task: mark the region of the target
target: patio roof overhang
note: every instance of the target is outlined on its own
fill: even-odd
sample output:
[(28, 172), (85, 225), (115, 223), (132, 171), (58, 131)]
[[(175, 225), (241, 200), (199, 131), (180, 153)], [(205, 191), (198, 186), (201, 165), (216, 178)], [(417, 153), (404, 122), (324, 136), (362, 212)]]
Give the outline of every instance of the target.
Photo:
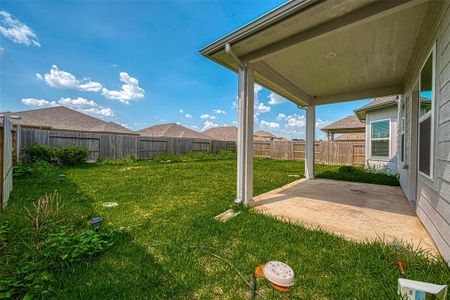
[(412, 64), (413, 52), (419, 40), (421, 27), (431, 2), (423, 0), (400, 0), (386, 1), (364, 0), (295, 0), (287, 3), (200, 50), (202, 55), (236, 72), (239, 68), (236, 62), (225, 50), (226, 44), (230, 44), (234, 54), (242, 61), (252, 64), (256, 82), (301, 106), (316, 105), (383, 96), (402, 93), (408, 71)]

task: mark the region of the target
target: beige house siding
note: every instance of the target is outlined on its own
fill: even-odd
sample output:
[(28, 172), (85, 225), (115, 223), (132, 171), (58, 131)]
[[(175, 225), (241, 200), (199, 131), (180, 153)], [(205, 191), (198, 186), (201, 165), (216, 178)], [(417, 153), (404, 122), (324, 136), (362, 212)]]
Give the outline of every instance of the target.
[[(422, 32), (415, 49), (415, 58), (411, 61), (415, 62), (409, 67), (409, 76), (402, 98), (407, 100), (406, 143), (406, 163), (398, 162), (401, 185), (405, 193), (416, 208), (417, 215), (432, 237), (443, 256), (450, 264), (450, 1), (436, 2), (424, 23)], [(417, 165), (417, 156), (412, 154), (417, 150), (417, 144), (415, 140), (417, 133), (415, 126), (418, 100), (414, 95), (419, 77), (419, 72), (429, 53), (436, 42), (436, 71), (434, 115), (433, 164), (432, 180), (420, 174), (418, 174), (416, 189), (414, 175)], [(397, 144), (400, 151), (399, 143)]]
[[(386, 108), (367, 112), (366, 115), (366, 161), (367, 165), (376, 167), (377, 168), (382, 168), (388, 171), (396, 172), (397, 166), (397, 109), (394, 105), (390, 107)], [(371, 156), (371, 122), (381, 120), (385, 120), (390, 119), (390, 153), (389, 157), (385, 158), (377, 158)]]

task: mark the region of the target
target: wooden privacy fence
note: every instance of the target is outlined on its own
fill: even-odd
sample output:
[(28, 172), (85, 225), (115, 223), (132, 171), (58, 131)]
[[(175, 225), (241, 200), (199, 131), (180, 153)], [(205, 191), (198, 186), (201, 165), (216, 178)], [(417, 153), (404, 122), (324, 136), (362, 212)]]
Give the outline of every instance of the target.
[[(323, 164), (350, 165), (365, 165), (365, 144), (362, 142), (316, 142), (314, 147), (315, 151), (315, 162)], [(254, 141), (254, 157), (261, 157), (285, 160), (297, 160), (304, 161), (305, 157), (305, 142), (299, 141)]]
[(1, 120), (0, 131), (0, 172), (1, 176), (0, 193), (0, 202), (2, 208), (6, 207), (11, 192), (13, 187), (13, 166), (16, 161), (18, 157), (18, 143), (20, 143), (20, 137), (18, 137), (20, 128), (20, 126), (18, 126), (19, 131), (14, 128), (9, 118), (3, 116)]
[(225, 150), (233, 150), (235, 146), (235, 142), (230, 142), (202, 139), (178, 138), (154, 137), (149, 137), (134, 135), (107, 133), (83, 132), (29, 128), (21, 127), (21, 149), (34, 144), (43, 144), (57, 147), (62, 146), (74, 145), (86, 147), (88, 150), (88, 161), (94, 161), (101, 159), (118, 159), (130, 156), (140, 159), (150, 159), (159, 154), (168, 152), (172, 153), (183, 154), (199, 151), (203, 152)]

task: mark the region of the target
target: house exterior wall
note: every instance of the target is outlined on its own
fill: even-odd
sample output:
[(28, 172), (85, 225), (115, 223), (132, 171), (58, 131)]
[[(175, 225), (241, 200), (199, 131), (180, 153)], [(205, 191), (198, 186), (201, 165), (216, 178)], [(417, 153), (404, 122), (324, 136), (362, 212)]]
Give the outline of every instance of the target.
[[(397, 172), (397, 119), (397, 114), (398, 114), (396, 105), (390, 107), (382, 108), (380, 109), (366, 112), (366, 142), (366, 162), (367, 166), (374, 167), (378, 169), (382, 169), (393, 173)], [(375, 121), (386, 120), (390, 120), (390, 152), (389, 157), (385, 158), (379, 157), (373, 157), (371, 154), (371, 122)]]
[[(405, 162), (398, 162), (401, 186), (411, 203), (416, 209), (417, 215), (434, 240), (437, 247), (445, 259), (450, 263), (450, 1), (439, 1), (434, 2), (422, 27), (422, 31), (415, 48), (412, 64), (408, 70), (408, 77), (405, 83), (405, 89), (401, 99), (406, 102), (406, 131), (405, 135), (406, 155)], [(435, 54), (436, 58), (435, 79), (434, 120), (433, 118), (434, 134), (432, 141), (434, 155), (432, 160), (433, 168), (431, 179), (417, 172), (417, 118), (418, 103), (417, 88), (420, 71), (434, 45), (436, 46)], [(400, 143), (398, 148), (400, 152)]]

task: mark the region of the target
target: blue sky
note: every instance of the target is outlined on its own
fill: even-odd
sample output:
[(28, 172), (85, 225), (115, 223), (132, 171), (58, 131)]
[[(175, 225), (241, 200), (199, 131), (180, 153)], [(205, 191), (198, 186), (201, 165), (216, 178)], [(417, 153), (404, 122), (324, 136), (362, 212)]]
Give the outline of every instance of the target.
[[(103, 119), (125, 125), (132, 129), (139, 129), (160, 123), (177, 122), (200, 131), (211, 126), (234, 125), (237, 119), (236, 103), (237, 75), (201, 56), (197, 50), (281, 4), (284, 1), (160, 1), (82, 1), (78, 2), (62, 1), (2, 1), (0, 16), (0, 64), (1, 96), (0, 111), (20, 111), (58, 105), (65, 105)], [(265, 129), (277, 134), (293, 138), (304, 138), (304, 112), (288, 101), (280, 101), (279, 97), (267, 90), (256, 87), (258, 102), (255, 129)], [(370, 101), (364, 100), (333, 105), (321, 106), (317, 108), (317, 123), (319, 127), (351, 114), (352, 110)], [(318, 131), (318, 138), (324, 138)]]

